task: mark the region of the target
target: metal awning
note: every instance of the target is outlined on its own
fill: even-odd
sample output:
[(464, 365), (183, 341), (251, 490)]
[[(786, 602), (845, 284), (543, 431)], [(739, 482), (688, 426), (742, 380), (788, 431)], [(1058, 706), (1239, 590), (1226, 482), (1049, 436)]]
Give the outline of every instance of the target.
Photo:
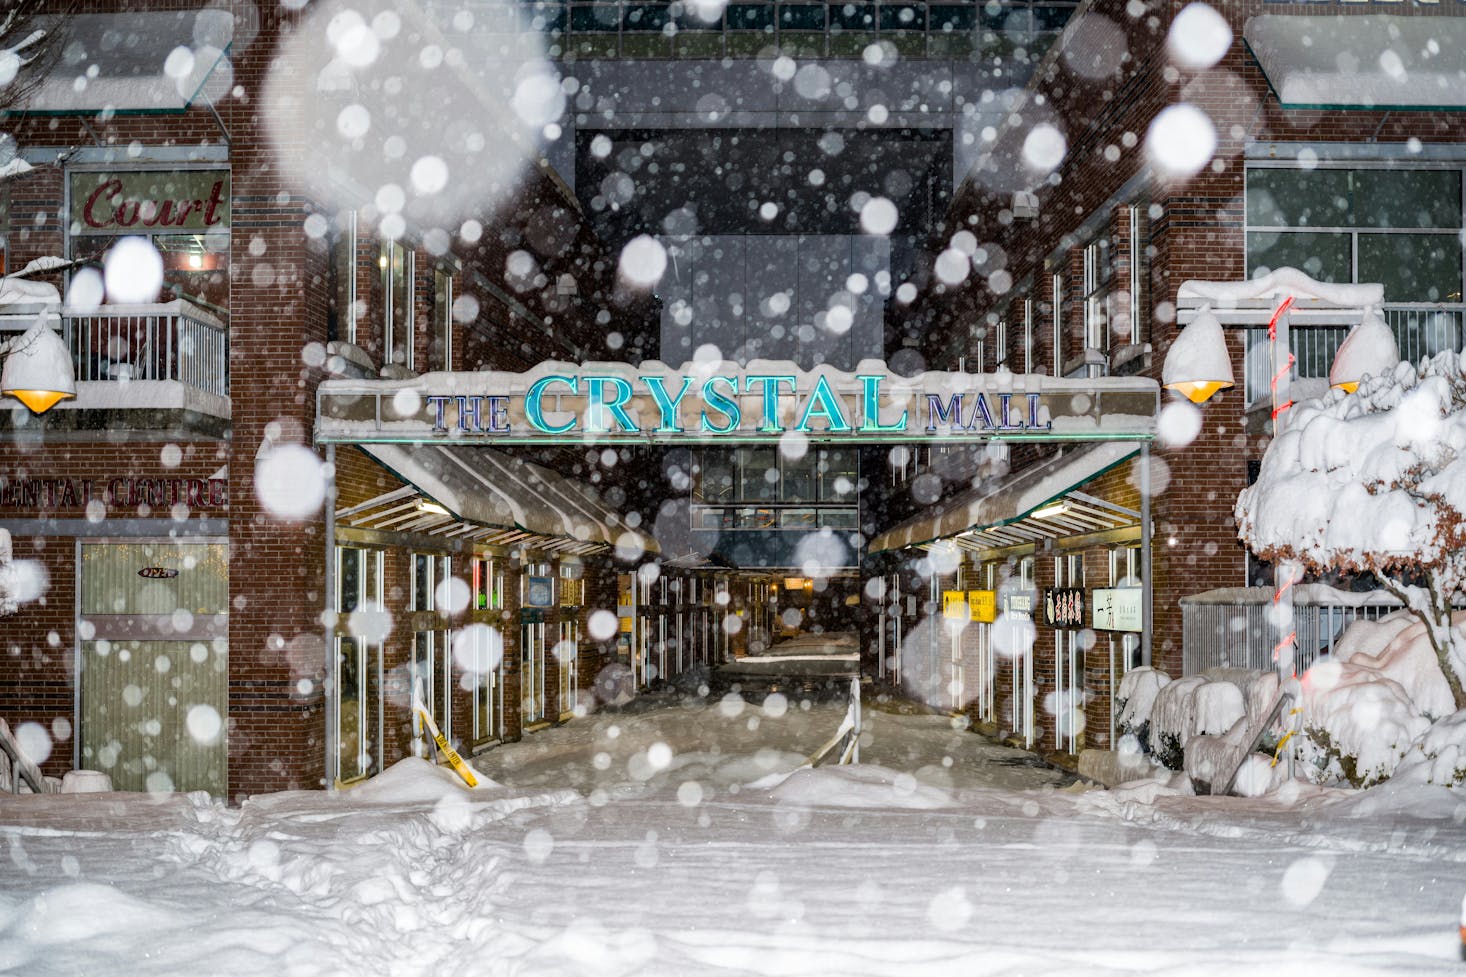
[(973, 488), (928, 511), (874, 537), (868, 548), (870, 553), (915, 547), (947, 538), (963, 549), (982, 550), (1023, 545), (1140, 525), (1140, 512), (1077, 491), (1077, 487), (1135, 455), (1142, 446), (1136, 442), (1114, 442), (1076, 447), (1009, 478), (997, 486)]
[(1243, 28), (1243, 39), (1284, 109), (1427, 110), (1466, 110), (1466, 17), (1442, 16), (1295, 14), (1250, 17)]
[(64, 31), (64, 47), (48, 77), (39, 83), (24, 103), (11, 111), (35, 114), (152, 113), (181, 113), (201, 98), (212, 105), (215, 88), (226, 93), (231, 82), (225, 61), (234, 39), (235, 18), (227, 9), (211, 8), (176, 11), (77, 14), (52, 28)]
[(341, 524), (361, 528), (432, 534), (499, 545), (527, 543), (538, 549), (581, 555), (608, 550), (632, 532), (643, 551), (656, 552), (655, 541), (627, 527), (619, 514), (598, 497), (593, 489), (540, 466), (489, 448), (420, 446), (377, 444), (359, 447), (408, 485), (335, 513)]

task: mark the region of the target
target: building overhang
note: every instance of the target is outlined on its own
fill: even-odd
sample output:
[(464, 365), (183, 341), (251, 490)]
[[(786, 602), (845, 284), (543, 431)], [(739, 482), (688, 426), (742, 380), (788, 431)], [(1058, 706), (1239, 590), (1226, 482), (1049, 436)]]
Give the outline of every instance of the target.
[(1288, 109), (1329, 109), (1426, 111), (1466, 109), (1466, 18), (1453, 16), (1271, 14), (1252, 17), (1244, 24), (1243, 39), (1281, 105)]
[(448, 540), (496, 545), (521, 545), (545, 552), (590, 555), (633, 542), (638, 552), (657, 552), (656, 541), (632, 529), (589, 487), (542, 467), (491, 449), (379, 444), (362, 446), (362, 450), (407, 485), (335, 512), (339, 526), (435, 536)]
[(235, 16), (226, 9), (75, 14), (49, 29), (63, 31), (63, 49), (47, 77), (38, 83), (23, 104), (2, 114), (65, 115), (183, 113), (199, 100), (212, 105), (219, 90), (226, 91), (231, 81), (227, 67), (228, 53), (235, 40)]
[(947, 540), (960, 549), (977, 552), (1028, 546), (1043, 546), (1067, 538), (1098, 538), (1140, 527), (1140, 512), (1078, 491), (1078, 487), (1138, 454), (1141, 446), (1138, 442), (1112, 442), (1074, 447), (992, 485), (972, 488), (874, 537), (867, 548), (869, 553), (924, 547)]

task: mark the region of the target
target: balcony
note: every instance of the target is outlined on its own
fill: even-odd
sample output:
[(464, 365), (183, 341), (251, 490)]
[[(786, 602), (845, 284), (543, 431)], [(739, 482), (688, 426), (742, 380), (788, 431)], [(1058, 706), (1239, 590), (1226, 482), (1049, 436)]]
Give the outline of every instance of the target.
[[(1386, 305), (1382, 311), (1386, 322), (1394, 333), (1402, 360), (1418, 365), (1422, 359), (1444, 351), (1460, 351), (1463, 347), (1463, 320), (1466, 316), (1466, 305), (1455, 303), (1401, 303)], [(1350, 330), (1350, 325), (1294, 323), (1289, 328), (1290, 347), (1296, 359), (1294, 377), (1322, 379), (1326, 377), (1339, 347)], [(1244, 395), (1249, 405), (1269, 396), (1272, 371), (1269, 359), (1269, 341), (1266, 327), (1247, 328), (1247, 349), (1244, 380)]]
[[(177, 430), (182, 433), (222, 435), (230, 418), (228, 326), (211, 311), (183, 298), (164, 303), (141, 305), (107, 305), (87, 314), (61, 312), (62, 336), (72, 354), (77, 384), (76, 400), (64, 401), (43, 417), (31, 417), (21, 408), (10, 410), (10, 429), (81, 430)], [(0, 316), (0, 330), (11, 331), (26, 329), (46, 307), (10, 305)]]

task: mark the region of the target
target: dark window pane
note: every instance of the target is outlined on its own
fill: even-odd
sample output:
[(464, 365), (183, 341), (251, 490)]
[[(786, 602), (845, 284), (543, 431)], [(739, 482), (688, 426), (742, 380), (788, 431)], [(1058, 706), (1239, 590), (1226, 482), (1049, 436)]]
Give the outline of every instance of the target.
[(977, 22), (977, 8), (970, 6), (935, 6), (930, 8), (929, 21), (933, 30), (968, 31), (973, 29)]
[(349, 548), (341, 550), (341, 562), (338, 610), (342, 612), (350, 612), (358, 609), (361, 586), (361, 571), (363, 551)]
[(779, 8), (779, 22), (781, 29), (792, 30), (823, 30), (825, 26), (825, 6), (802, 4), (800, 5), (784, 5)]
[(774, 8), (768, 4), (730, 4), (727, 9), (726, 19), (729, 30), (762, 30), (772, 27), (774, 22)]
[(1253, 277), (1280, 267), (1294, 267), (1318, 280), (1328, 282), (1347, 282), (1351, 280), (1351, 235), (1343, 233), (1303, 232), (1251, 232), (1247, 234), (1248, 256), (1248, 278)]
[(1247, 218), (1249, 226), (1280, 226), (1293, 227), (1349, 225), (1349, 171), (1322, 169), (1307, 170), (1258, 168), (1247, 171)]
[(1075, 8), (1071, 6), (1045, 7), (1035, 6), (1032, 11), (1035, 31), (1056, 31), (1062, 29), (1068, 21)]
[(1353, 226), (1395, 228), (1458, 228), (1462, 225), (1460, 172), (1455, 170), (1352, 170)]
[(925, 25), (925, 12), (924, 8), (906, 4), (882, 4), (880, 8), (880, 26), (882, 30), (922, 30)]
[(846, 29), (857, 30), (873, 29), (876, 25), (876, 8), (870, 4), (841, 4), (832, 6), (831, 13), (833, 24)]
[(1378, 282), (1384, 285), (1384, 294), (1386, 302), (1460, 302), (1462, 248), (1458, 236), (1450, 234), (1360, 234), (1358, 242), (1359, 253), (1358, 272), (1360, 282)]
[[(1031, 14), (1027, 8), (1013, 7), (989, 3), (978, 8), (980, 16), (980, 25), (983, 29), (1004, 32), (1028, 32), (1032, 26)], [(1064, 20), (1058, 20), (1061, 27)]]
[(668, 7), (661, 5), (639, 4), (625, 7), (623, 23), (623, 29), (630, 31), (661, 31), (668, 21)]
[(571, 9), (571, 30), (578, 32), (593, 32), (616, 31), (620, 20), (620, 8), (609, 5), (577, 6)]

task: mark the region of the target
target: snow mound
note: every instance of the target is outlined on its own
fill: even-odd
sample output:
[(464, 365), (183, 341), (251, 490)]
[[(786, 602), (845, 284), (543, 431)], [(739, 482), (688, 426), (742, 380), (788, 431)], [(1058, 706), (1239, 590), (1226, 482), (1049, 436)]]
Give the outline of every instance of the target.
[[(1454, 712), (1454, 701), (1434, 650), (1431, 645), (1425, 624), (1404, 612), (1388, 617), (1346, 646), (1347, 657), (1339, 656), (1348, 666), (1371, 670), (1399, 684), (1418, 711), (1428, 716), (1444, 716)], [(1453, 617), (1454, 640), (1466, 647), (1466, 613), (1456, 613)], [(1393, 635), (1380, 649), (1374, 650), (1375, 642), (1393, 630)], [(1354, 631), (1367, 622), (1358, 622), (1346, 632), (1346, 638), (1352, 637)]]
[(1317, 778), (1325, 782), (1341, 780), (1355, 786), (1370, 786), (1389, 778), (1413, 741), (1427, 730), (1431, 722), (1417, 712), (1407, 690), (1378, 670), (1357, 664), (1322, 661), (1309, 671), (1303, 683), (1303, 728), (1307, 737), (1304, 752), (1318, 770)]
[(796, 770), (772, 788), (771, 794), (778, 802), (803, 806), (815, 806), (925, 810), (955, 807), (959, 802), (947, 792), (921, 783), (911, 774), (875, 765), (847, 765)]
[(432, 764), (420, 758), (410, 757), (398, 761), (380, 774), (347, 792), (352, 801), (376, 804), (432, 803), (469, 792), (478, 792), (499, 788), (501, 785), (477, 773), (478, 787), (471, 788), (451, 769)]
[(1437, 722), (1407, 752), (1398, 765), (1392, 783), (1459, 786), (1466, 782), (1466, 711), (1461, 711)]
[(1397, 635), (1418, 619), (1406, 611), (1397, 611), (1375, 621), (1361, 619), (1353, 623), (1335, 643), (1334, 656), (1337, 660), (1348, 661), (1357, 655), (1374, 657), (1380, 655)]
[(84, 882), (62, 885), (34, 897), (21, 906), (9, 931), (10, 937), (23, 938), (29, 943), (48, 946), (94, 940), (114, 934), (122, 936), (137, 930), (168, 929), (177, 923), (178, 908), (158, 906), (122, 892), (108, 885)]

